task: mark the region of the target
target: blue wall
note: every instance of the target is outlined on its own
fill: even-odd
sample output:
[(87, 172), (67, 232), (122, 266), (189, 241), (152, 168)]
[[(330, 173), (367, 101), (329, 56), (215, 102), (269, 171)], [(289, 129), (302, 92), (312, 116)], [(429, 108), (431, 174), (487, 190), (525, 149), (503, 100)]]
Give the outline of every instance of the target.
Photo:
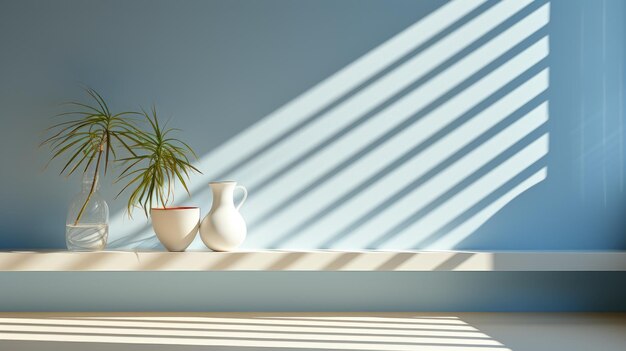
[[(625, 249), (624, 144), (624, 4), (620, 1), (395, 1), (391, 7), (386, 1), (299, 2), (270, 0), (261, 2), (233, 1), (54, 1), (0, 1), (0, 116), (3, 125), (0, 140), (0, 249), (64, 249), (64, 223), (67, 203), (79, 186), (77, 177), (66, 180), (55, 175), (56, 165), (42, 172), (49, 151), (36, 147), (59, 101), (81, 97), (77, 81), (95, 87), (119, 110), (155, 103), (197, 151), (203, 175), (192, 178), (193, 198), (180, 200), (208, 210), (211, 199), (206, 184), (211, 180), (233, 178), (249, 188), (250, 198), (242, 210), (250, 226), (245, 248), (435, 249), (536, 250), (586, 249), (603, 250)], [(161, 248), (144, 218), (123, 219), (124, 199), (114, 200), (115, 186), (102, 189), (112, 208), (110, 248)], [(198, 239), (191, 248), (204, 248)]]

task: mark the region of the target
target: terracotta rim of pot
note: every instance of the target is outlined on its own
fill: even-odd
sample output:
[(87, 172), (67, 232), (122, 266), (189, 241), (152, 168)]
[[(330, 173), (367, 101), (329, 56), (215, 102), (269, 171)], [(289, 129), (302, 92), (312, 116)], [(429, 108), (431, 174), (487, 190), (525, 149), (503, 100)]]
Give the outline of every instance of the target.
[(151, 208), (151, 210), (159, 210), (163, 211), (163, 210), (167, 211), (172, 210), (182, 210), (195, 209), (199, 209), (199, 207), (193, 206), (176, 206), (176, 207), (158, 208)]

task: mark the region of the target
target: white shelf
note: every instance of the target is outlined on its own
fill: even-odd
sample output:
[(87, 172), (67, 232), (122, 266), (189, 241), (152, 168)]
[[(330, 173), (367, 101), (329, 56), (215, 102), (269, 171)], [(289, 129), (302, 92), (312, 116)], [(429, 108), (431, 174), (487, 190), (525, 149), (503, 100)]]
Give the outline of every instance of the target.
[(618, 251), (585, 251), (529, 252), (517, 251), (485, 252), (451, 251), (269, 251), (210, 252), (193, 251), (176, 253), (166, 252), (103, 251), (97, 252), (28, 252), (24, 251), (0, 252), (0, 271), (8, 272), (29, 271), (240, 271), (626, 271), (626, 252)]

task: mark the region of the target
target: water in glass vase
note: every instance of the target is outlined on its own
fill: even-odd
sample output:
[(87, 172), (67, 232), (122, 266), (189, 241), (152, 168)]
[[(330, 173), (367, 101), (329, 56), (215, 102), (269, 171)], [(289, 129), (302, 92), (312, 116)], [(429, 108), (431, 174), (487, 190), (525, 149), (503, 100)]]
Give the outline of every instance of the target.
[(68, 224), (66, 227), (66, 242), (68, 250), (77, 251), (93, 251), (102, 250), (106, 247), (108, 236), (108, 224), (77, 224), (79, 225)]

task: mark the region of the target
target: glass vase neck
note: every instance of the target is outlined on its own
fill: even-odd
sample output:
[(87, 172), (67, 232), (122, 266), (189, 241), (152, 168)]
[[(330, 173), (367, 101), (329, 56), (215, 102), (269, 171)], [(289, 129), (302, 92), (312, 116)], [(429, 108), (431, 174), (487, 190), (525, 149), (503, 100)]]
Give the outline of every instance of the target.
[(83, 174), (82, 183), (82, 190), (85, 191), (89, 192), (91, 189), (94, 182), (95, 180), (94, 191), (97, 191), (99, 188), (99, 174), (96, 173), (96, 166), (92, 161), (92, 163)]

